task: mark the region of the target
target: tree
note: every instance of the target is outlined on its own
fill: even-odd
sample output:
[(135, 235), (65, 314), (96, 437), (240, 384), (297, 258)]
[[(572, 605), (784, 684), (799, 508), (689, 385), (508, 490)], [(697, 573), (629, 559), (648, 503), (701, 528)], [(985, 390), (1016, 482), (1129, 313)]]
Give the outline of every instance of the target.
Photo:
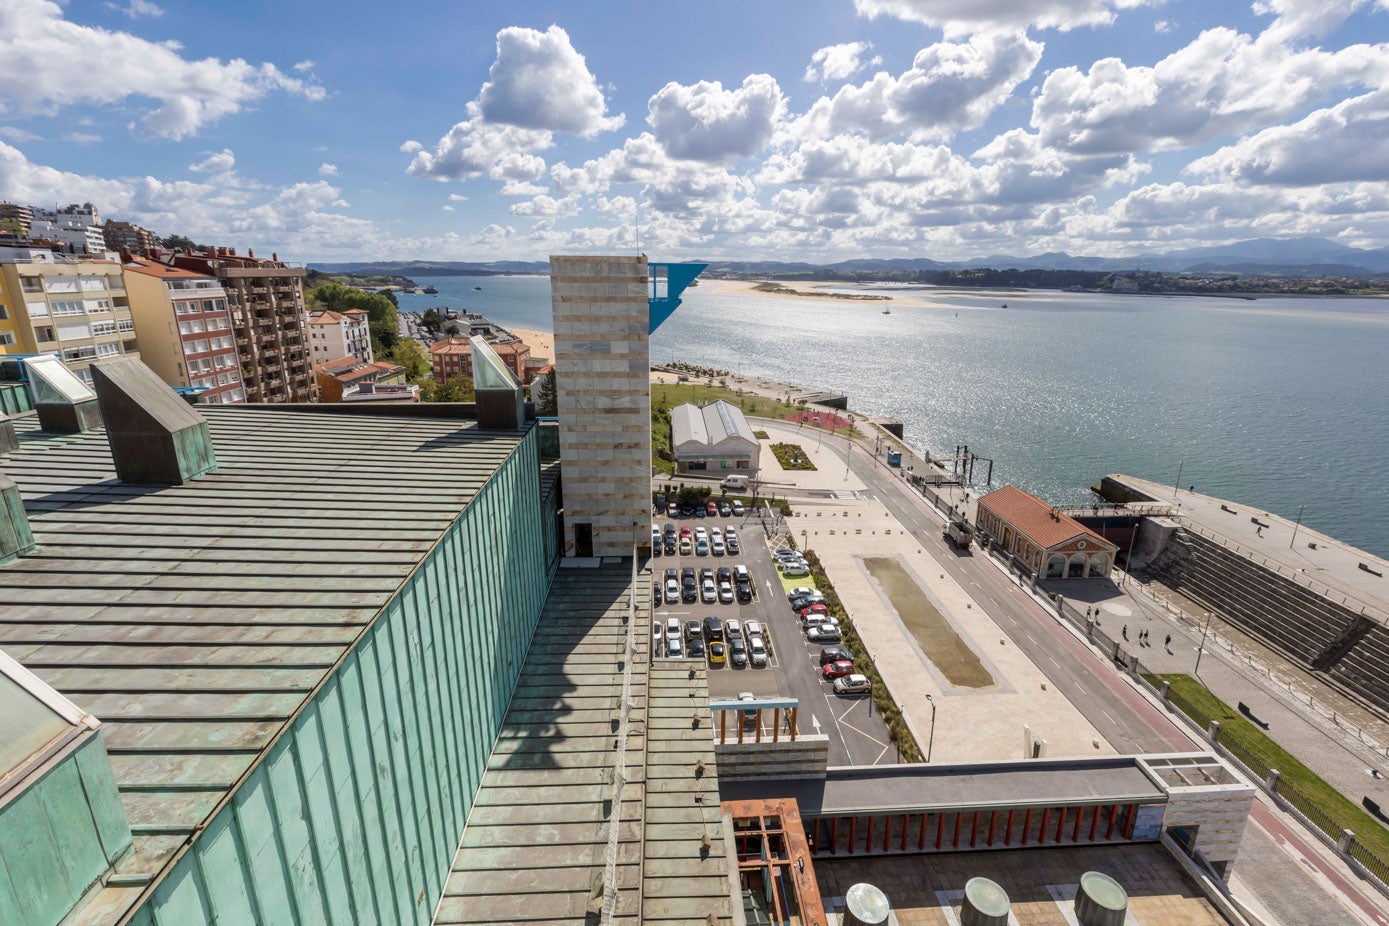
[(404, 339), (396, 342), (389, 355), (389, 359), (405, 368), (405, 375), (408, 383), (418, 383), (432, 372), (429, 358), (419, 343), (412, 339)]
[(470, 377), (459, 374), (440, 384), (431, 378), (422, 384), (421, 391), (421, 401), (430, 402), (472, 402), (476, 400), (473, 381)]
[(536, 414), (540, 416), (554, 417), (558, 415), (557, 402), (557, 386), (555, 372), (553, 368), (546, 373), (534, 384), (533, 391), (535, 396)]
[(432, 328), (437, 328), (441, 326), (443, 319), (435, 308), (430, 308), (423, 313), (421, 321), (426, 326)]
[(206, 246), (197, 244), (190, 238), (182, 235), (175, 234), (162, 237), (162, 240), (165, 247), (173, 249), (181, 249), (204, 250)]

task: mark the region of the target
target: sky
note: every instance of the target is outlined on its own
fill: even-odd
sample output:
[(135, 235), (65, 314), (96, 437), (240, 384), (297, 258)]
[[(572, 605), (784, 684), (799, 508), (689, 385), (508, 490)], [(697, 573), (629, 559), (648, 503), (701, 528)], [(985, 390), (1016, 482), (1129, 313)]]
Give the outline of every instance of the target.
[(108, 217), (294, 260), (539, 260), (553, 253), (646, 252), (655, 259), (835, 260), (860, 257), (965, 260), (992, 254), (1124, 256), (1261, 237), (1323, 236), (1356, 247), (1389, 246), (1389, 0), (701, 0), (697, 3), (465, 2), (254, 0), (222, 4), (143, 0), (0, 0), (0, 199), (46, 205), (91, 201)]

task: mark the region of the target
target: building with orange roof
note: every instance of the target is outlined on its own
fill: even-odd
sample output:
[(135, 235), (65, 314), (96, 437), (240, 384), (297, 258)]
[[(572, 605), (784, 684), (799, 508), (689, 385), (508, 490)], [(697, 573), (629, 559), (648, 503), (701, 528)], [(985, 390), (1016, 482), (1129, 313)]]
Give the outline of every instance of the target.
[(176, 387), (193, 387), (205, 390), (201, 401), (212, 404), (240, 403), (247, 400), (226, 291), (216, 277), (166, 265), (149, 258), (129, 258), (123, 265), (131, 312), (142, 348), (142, 358), (166, 383)]
[(308, 318), (309, 339), (313, 361), (316, 365), (346, 356), (355, 357), (367, 363), (372, 363), (374, 359), (368, 321), (368, 312), (358, 309), (352, 309), (342, 312), (328, 310), (311, 313)]
[[(472, 377), (471, 343), (467, 337), (449, 337), (430, 344), (430, 356), (434, 379), (441, 383), (452, 377), (460, 375)], [(489, 346), (497, 354), (520, 383), (529, 383), (532, 371), (527, 368), (530, 352), (530, 347), (518, 339), (507, 342), (489, 342)]]
[(976, 527), (1040, 578), (1068, 578), (1107, 577), (1112, 567), (1117, 546), (1044, 501), (1010, 484), (980, 497), (977, 504)]
[(419, 402), (419, 386), (405, 383), (405, 367), (387, 362), (366, 362), (354, 356), (344, 356), (313, 366), (320, 402), (329, 403), (370, 401), (387, 402)]

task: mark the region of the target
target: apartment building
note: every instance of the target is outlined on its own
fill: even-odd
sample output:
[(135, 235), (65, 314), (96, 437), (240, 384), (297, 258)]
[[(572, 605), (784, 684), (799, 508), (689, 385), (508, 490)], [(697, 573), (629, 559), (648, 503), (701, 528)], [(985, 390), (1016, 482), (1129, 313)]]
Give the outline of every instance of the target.
[(114, 251), (128, 250), (138, 254), (155, 247), (159, 244), (158, 236), (143, 227), (126, 222), (108, 219), (102, 227), (106, 249)]
[(27, 205), (0, 201), (0, 233), (8, 233), (20, 237), (28, 237), (33, 217), (33, 208)]
[(350, 356), (370, 364), (374, 360), (367, 313), (363, 310), (349, 310), (342, 312), (328, 310), (310, 314), (308, 321), (313, 364), (323, 364), (339, 358)]
[(90, 203), (71, 204), (61, 209), (49, 210), (33, 207), (29, 230), (30, 237), (60, 242), (69, 253), (95, 256), (104, 254), (107, 249), (98, 210)]
[(81, 379), (91, 384), (90, 363), (95, 360), (138, 353), (137, 337), (120, 264), (110, 261), (81, 259), (40, 248), (0, 247), (0, 303), (5, 307), (0, 320), (0, 353), (56, 353)]
[[(473, 377), (472, 352), (470, 340), (466, 337), (449, 337), (432, 343), (429, 349), (433, 379), (441, 383), (457, 375)], [(489, 346), (499, 357), (520, 383), (528, 383), (532, 370), (527, 368), (530, 357), (530, 347), (519, 340), (506, 342), (489, 342)]]
[(314, 398), (314, 385), (302, 283), (308, 271), (282, 263), (275, 254), (268, 260), (254, 257), (253, 250), (239, 256), (234, 248), (210, 248), (200, 252), (181, 251), (161, 255), (161, 262), (195, 273), (215, 277), (223, 286), (231, 316), (247, 403), (309, 402)]
[(246, 401), (241, 365), (226, 293), (218, 278), (168, 266), (152, 259), (136, 259), (124, 263), (126, 287), (143, 360), (169, 385), (179, 387), (192, 387), (206, 390), (201, 400), (207, 404), (228, 404)]

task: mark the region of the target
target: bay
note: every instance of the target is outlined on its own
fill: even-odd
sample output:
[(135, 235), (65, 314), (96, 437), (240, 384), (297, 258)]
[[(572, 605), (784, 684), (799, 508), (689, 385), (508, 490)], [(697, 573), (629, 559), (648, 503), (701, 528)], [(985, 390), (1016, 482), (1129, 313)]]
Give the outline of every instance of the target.
[[(1106, 473), (1120, 472), (1172, 484), (1180, 471), (1184, 487), (1294, 519), (1304, 505), (1303, 523), (1380, 556), (1389, 556), (1389, 304), (1377, 299), (1161, 297), (1026, 291), (989, 293), (920, 289), (894, 292), (890, 315), (881, 314), (884, 303), (787, 299), (729, 291), (715, 284), (688, 289), (683, 307), (652, 338), (653, 361), (685, 360), (849, 395), (853, 412), (902, 418), (909, 444), (946, 456), (959, 444), (995, 461), (994, 484), (1013, 483), (1059, 506), (1089, 504), (1089, 488)], [(546, 277), (462, 278), (419, 279), (440, 288), (439, 296), (401, 296), (403, 309), (445, 305), (482, 312), (502, 324), (550, 330), (549, 283)], [(927, 297), (937, 305), (909, 305), (910, 296)]]

